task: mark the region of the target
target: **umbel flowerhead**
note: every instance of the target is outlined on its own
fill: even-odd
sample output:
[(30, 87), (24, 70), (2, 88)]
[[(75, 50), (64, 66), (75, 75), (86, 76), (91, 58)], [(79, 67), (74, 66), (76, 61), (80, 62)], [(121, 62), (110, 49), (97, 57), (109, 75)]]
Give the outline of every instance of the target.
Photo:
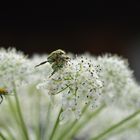
[(124, 94), (126, 90), (130, 87), (131, 83), (133, 83), (134, 76), (132, 71), (129, 67), (127, 60), (124, 59), (116, 55), (106, 54), (107, 55), (99, 56), (97, 59), (97, 64), (100, 64), (100, 66), (102, 70), (100, 74), (100, 76), (104, 82), (104, 87), (102, 88), (104, 96), (103, 100), (108, 104), (112, 103), (112, 100), (114, 104), (115, 102), (113, 101), (118, 101)]
[(53, 65), (52, 66), (53, 71), (51, 75), (50, 76), (50, 77), (56, 72), (60, 69), (64, 67), (64, 66), (68, 61), (70, 58), (70, 57), (66, 55), (66, 54), (63, 50), (59, 49), (55, 51), (54, 51), (48, 56), (47, 61), (42, 62), (34, 67), (37, 67), (44, 64), (48, 62)]
[[(57, 94), (61, 95), (61, 106), (63, 111), (61, 115), (61, 119), (65, 119), (71, 116), (67, 114), (72, 114), (74, 113), (76, 118), (79, 118), (81, 114), (81, 111), (84, 107), (89, 105), (90, 108), (94, 108), (98, 105), (100, 97), (100, 90), (102, 86), (102, 82), (99, 76), (100, 70), (99, 66), (94, 65), (92, 61), (89, 59), (85, 57), (77, 57), (73, 59), (70, 59), (66, 64), (65, 62), (65, 67), (63, 66), (59, 69), (50, 77), (46, 77), (46, 78), (45, 82), (38, 84), (37, 88), (42, 88), (46, 90), (50, 96), (59, 95)], [(57, 60), (61, 60), (61, 58)], [(55, 64), (55, 63), (56, 62), (52, 63)]]
[(21, 86), (21, 84), (27, 76), (28, 70), (28, 65), (26, 57), (21, 52), (17, 52), (14, 48), (12, 50), (11, 48), (7, 50), (6, 50), (2, 48), (0, 50), (0, 61), (1, 59), (0, 68), (0, 87), (5, 87), (8, 91), (10, 91), (8, 90), (13, 91), (14, 86), (13, 85), (14, 82), (16, 86)]

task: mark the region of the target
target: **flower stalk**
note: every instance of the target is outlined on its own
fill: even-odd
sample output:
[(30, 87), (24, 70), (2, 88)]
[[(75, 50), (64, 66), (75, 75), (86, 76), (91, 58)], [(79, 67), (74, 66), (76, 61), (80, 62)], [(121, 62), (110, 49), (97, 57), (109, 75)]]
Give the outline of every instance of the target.
[[(30, 140), (29, 137), (28, 130), (25, 123), (21, 109), (18, 97), (16, 90), (16, 87), (14, 88), (15, 96), (14, 95), (16, 103), (17, 111), (21, 124), (24, 134), (24, 135), (26, 139), (26, 140)], [(14, 83), (13, 85), (15, 85)]]
[(113, 125), (109, 128), (103, 132), (99, 134), (99, 135), (92, 138), (89, 140), (100, 140), (104, 138), (111, 133), (122, 126), (123, 125), (135, 118), (137, 115), (140, 115), (140, 110), (139, 110), (135, 112), (129, 116), (117, 123)]
[(50, 136), (49, 140), (53, 140), (53, 139), (55, 135), (55, 133), (59, 125), (60, 116), (62, 112), (62, 108), (61, 108), (58, 114), (53, 128)]
[(80, 123), (77, 123), (70, 131), (65, 138), (64, 136), (62, 140), (66, 140), (64, 139), (70, 140), (77, 134), (78, 134), (79, 131), (83, 128), (93, 119), (97, 117), (97, 114), (98, 116), (100, 112), (101, 114), (101, 110), (102, 112), (105, 107), (104, 105), (100, 107), (95, 111), (93, 112), (88, 115), (87, 116), (85, 120)]
[(0, 138), (3, 140), (7, 140), (5, 136), (0, 132)]

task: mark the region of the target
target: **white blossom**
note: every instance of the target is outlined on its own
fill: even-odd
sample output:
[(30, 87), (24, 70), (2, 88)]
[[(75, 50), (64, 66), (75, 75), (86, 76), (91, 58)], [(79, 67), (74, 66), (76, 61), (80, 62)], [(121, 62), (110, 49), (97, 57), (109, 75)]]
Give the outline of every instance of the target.
[(74, 112), (74, 113), (77, 119), (78, 118), (80, 117), (82, 108), (88, 104), (91, 108), (95, 108), (98, 105), (100, 97), (100, 90), (102, 86), (102, 81), (99, 76), (100, 69), (99, 67), (92, 64), (90, 60), (84, 57), (77, 58), (73, 59), (62, 69), (61, 69), (52, 76), (49, 78), (50, 77), (46, 77), (46, 81), (43, 81), (45, 82), (39, 84), (37, 87), (42, 87), (48, 91), (48, 94), (52, 96), (57, 94), (61, 94), (62, 96), (62, 102), (61, 100), (63, 112), (61, 115), (61, 119), (63, 119), (67, 114), (67, 117), (70, 116), (68, 112)]
[[(59, 122), (63, 124), (56, 127), (56, 131), (53, 139), (57, 139), (57, 135), (61, 134), (61, 132), (70, 126), (74, 128), (72, 125), (75, 120), (69, 120), (72, 118), (80, 119), (75, 126), (82, 126), (85, 121), (84, 127), (80, 128), (73, 137), (73, 139), (90, 139), (90, 136), (95, 137), (101, 134), (113, 125), (116, 124), (125, 118), (138, 111), (140, 106), (140, 87), (134, 78), (133, 73), (130, 69), (127, 61), (117, 56), (109, 55), (94, 57), (92, 55), (86, 54), (80, 56), (76, 56), (72, 54), (68, 54), (72, 59), (60, 69), (51, 76), (50, 76), (53, 71), (51, 63), (47, 63), (39, 67), (35, 68), (36, 65), (45, 60), (47, 60), (48, 55), (36, 55), (33, 57), (27, 59), (22, 53), (18, 52), (14, 49), (4, 50), (6, 49), (0, 49), (0, 81), (1, 79), (0, 87), (4, 87), (13, 90), (13, 83), (16, 84), (19, 101), (23, 117), (29, 133), (29, 139), (49, 139), (58, 117), (60, 108), (62, 108), (62, 112), (59, 118)], [(8, 128), (17, 140), (22, 138), (22, 126), (17, 124), (20, 120), (17, 115), (16, 109), (17, 105), (14, 96), (10, 96), (13, 107), (15, 107), (15, 113), (12, 109), (8, 101), (3, 102), (0, 106), (0, 112), (2, 112), (0, 116), (0, 130), (6, 137), (10, 139), (10, 135), (4, 128)], [(128, 122), (123, 124), (120, 128), (116, 129), (105, 136), (105, 139), (110, 140), (125, 140), (130, 139), (135, 140), (139, 140), (140, 134), (139, 136), (140, 127), (139, 114), (137, 118), (133, 118)], [(95, 116), (94, 112), (98, 110), (97, 106), (99, 107), (106, 102), (106, 105), (101, 107), (99, 112)], [(81, 114), (84, 107), (88, 107), (85, 113)], [(69, 121), (67, 126), (62, 123)], [(38, 131), (42, 133), (39, 138)], [(22, 87), (22, 82), (26, 83)], [(93, 114), (93, 118), (89, 118)], [(66, 131), (68, 132), (72, 129), (71, 129)]]
[(136, 110), (140, 108), (140, 87), (137, 82), (133, 79), (132, 79), (128, 86), (127, 85), (124, 89), (124, 91), (121, 98), (118, 99), (118, 102), (116, 99), (115, 102), (117, 105), (115, 105), (123, 109), (126, 109), (131, 110), (129, 109), (134, 110)]
[(35, 67), (36, 65), (43, 61), (47, 59), (48, 55), (47, 54), (41, 55), (37, 55), (37, 54), (35, 55), (29, 59), (29, 64), (30, 74), (28, 78), (29, 84), (35, 84), (42, 81), (42, 80), (46, 80), (44, 79), (49, 76), (49, 75), (52, 71), (51, 67), (47, 62), (46, 64), (39, 67)]
[(120, 57), (119, 57), (115, 55), (113, 56), (109, 55), (105, 55), (101, 57), (99, 56), (97, 59), (97, 64), (99, 64), (102, 70), (100, 74), (101, 77), (104, 82), (104, 85), (102, 89), (102, 92), (104, 96), (103, 99), (107, 104), (112, 104), (114, 101), (119, 99), (120, 98), (124, 97), (125, 90), (133, 83), (133, 73), (128, 66), (128, 62)]
[(24, 80), (27, 75), (28, 71), (27, 60), (25, 56), (20, 52), (18, 52), (14, 49), (15, 48), (6, 50), (2, 48), (0, 50), (0, 82), (1, 80), (0, 85), (0, 87), (7, 88), (7, 90), (11, 90), (12, 91), (14, 87), (14, 83), (17, 87), (21, 85), (22, 81)]

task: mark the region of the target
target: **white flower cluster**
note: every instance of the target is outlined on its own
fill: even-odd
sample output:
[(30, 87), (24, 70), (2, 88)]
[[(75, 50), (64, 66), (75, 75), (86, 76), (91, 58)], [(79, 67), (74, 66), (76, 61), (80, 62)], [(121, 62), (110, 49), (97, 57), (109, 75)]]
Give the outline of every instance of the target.
[(121, 98), (119, 98), (117, 102), (115, 99), (115, 103), (116, 101), (118, 108), (119, 106), (123, 109), (121, 110), (125, 109), (129, 109), (136, 110), (140, 108), (140, 87), (136, 81), (132, 80), (131, 81), (124, 89), (124, 91)]
[(10, 49), (6, 50), (4, 49), (0, 49), (0, 82), (1, 80), (0, 85), (1, 88), (6, 88), (8, 90), (12, 91), (14, 87), (13, 86), (15, 83), (17, 87), (18, 86), (19, 86), (23, 80), (28, 75), (26, 75), (28, 70), (28, 66), (26, 65), (27, 61), (24, 55), (20, 52), (18, 52), (14, 49)]
[(39, 88), (43, 87), (44, 88), (48, 91), (48, 94), (52, 96), (57, 94), (61, 94), (62, 96), (62, 106), (63, 112), (61, 115), (61, 119), (65, 118), (65, 114), (68, 117), (70, 113), (68, 112), (74, 112), (74, 113), (76, 116), (76, 118), (79, 118), (82, 109), (85, 105), (90, 104), (88, 105), (92, 108), (94, 108), (98, 105), (100, 94), (101, 94), (102, 82), (99, 76), (100, 69), (99, 66), (96, 66), (92, 64), (91, 60), (88, 59), (83, 57), (82, 57), (71, 60), (63, 69), (61, 69), (51, 77), (47, 79), (46, 80), (45, 82), (38, 85)]
[(130, 106), (136, 109), (136, 106), (138, 109), (140, 100), (139, 91), (140, 89), (135, 80), (133, 76), (133, 72), (129, 68), (127, 61), (115, 55), (114, 56), (110, 55), (105, 55), (101, 57), (95, 57), (86, 55), (81, 57), (79, 55), (77, 58), (73, 59), (62, 69), (61, 69), (51, 77), (46, 79), (43, 83), (41, 83), (36, 87), (46, 89), (49, 95), (53, 95), (60, 94), (62, 95), (62, 99), (61, 103), (62, 103), (63, 112), (60, 118), (65, 118), (65, 116), (70, 116), (70, 111), (74, 112), (77, 118), (81, 115), (81, 111), (85, 104), (89, 104), (93, 109), (100, 104), (113, 105), (120, 107), (125, 107)]
[(35, 68), (36, 65), (45, 60), (48, 56), (49, 55), (42, 55), (42, 56), (35, 54), (37, 55), (35, 55), (29, 59), (30, 74), (28, 78), (29, 84), (36, 84), (42, 81), (43, 80), (45, 80), (46, 76), (47, 78), (52, 71), (51, 66), (51, 65), (47, 63), (47, 64), (38, 68)]
[[(106, 104), (104, 108), (96, 118), (94, 115), (94, 120), (88, 126), (88, 122), (85, 126), (87, 127), (87, 131), (81, 131), (80, 138), (86, 138), (90, 135), (94, 135), (89, 130), (93, 129), (95, 136), (114, 124), (114, 122), (118, 122), (127, 116), (138, 110), (140, 106), (140, 87), (133, 77), (133, 72), (129, 68), (127, 61), (117, 56), (107, 55), (96, 57), (94, 57), (88, 54), (84, 54), (83, 56), (78, 56), (74, 59), (70, 59), (66, 65), (51, 75), (53, 71), (52, 64), (48, 63), (39, 67), (35, 68), (36, 65), (45, 60), (47, 60), (48, 55), (42, 55), (44, 56), (37, 55), (29, 59), (26, 58), (23, 54), (18, 52), (14, 49), (0, 49), (0, 61), (1, 59), (0, 68), (0, 88), (5, 88), (9, 90), (13, 90), (14, 86), (18, 87), (19, 99), (23, 112), (27, 127), (30, 135), (36, 135), (35, 126), (36, 125), (38, 130), (38, 123), (43, 130), (50, 130), (45, 134), (44, 132), (44, 138), (49, 139), (50, 133), (53, 128), (58, 117), (60, 107), (62, 108), (62, 112), (59, 119), (63, 122), (64, 121), (70, 120), (70, 118), (77, 118), (77, 119), (81, 116), (82, 110), (88, 107), (85, 114), (83, 112), (83, 117), (79, 123), (89, 120), (89, 116), (95, 113), (89, 110), (94, 109), (98, 106)], [(0, 127), (7, 125), (11, 130), (14, 134), (19, 136), (18, 139), (20, 139), (20, 133), (15, 133), (13, 128), (17, 128), (18, 124), (14, 126), (15, 121), (11, 121), (12, 116), (10, 110), (10, 108), (6, 103), (1, 103), (1, 112), (5, 112), (0, 115), (1, 122), (0, 120)], [(114, 135), (107, 136), (109, 140), (124, 139), (128, 139), (129, 131), (125, 133)], [(140, 125), (132, 131), (130, 139), (139, 139), (139, 135)], [(62, 125), (63, 126), (56, 130), (61, 133), (68, 126)], [(55, 98), (57, 100), (54, 100), (57, 106), (53, 106), (49, 97)], [(22, 86), (22, 81), (28, 83)], [(33, 118), (31, 117), (31, 113), (36, 117)], [(70, 58), (75, 57), (71, 53)], [(36, 84), (38, 89), (43, 89), (41, 90), (36, 90)], [(37, 125), (33, 123), (37, 121)], [(138, 124), (139, 120), (135, 122)], [(69, 125), (72, 121), (69, 121)]]
[[(100, 64), (102, 70), (100, 74), (101, 77), (104, 82), (104, 87), (102, 88), (102, 92), (104, 96), (103, 99), (107, 104), (110, 103), (114, 102), (121, 98), (122, 98), (125, 93), (125, 92), (130, 86), (130, 85), (134, 83), (133, 74), (133, 72), (129, 69), (127, 61), (117, 56), (105, 55), (106, 56), (98, 57), (97, 60), (97, 64)], [(129, 93), (128, 94), (129, 96)]]
[(140, 90), (139, 85), (135, 81), (133, 77), (133, 72), (129, 69), (127, 61), (117, 56), (105, 55), (101, 57), (95, 57), (87, 55), (79, 56), (75, 58), (70, 60), (65, 66), (50, 77), (53, 70), (48, 62), (46, 65), (45, 65), (38, 68), (34, 68), (35, 65), (46, 59), (48, 55), (40, 56), (39, 55), (32, 58), (28, 59), (21, 53), (18, 52), (14, 49), (4, 50), (6, 49), (0, 49), (0, 61), (1, 59), (0, 68), (0, 81), (1, 79), (0, 87), (4, 87), (8, 89), (13, 90), (13, 82), (16, 86), (20, 86), (22, 81), (26, 80), (29, 85), (37, 84), (37, 88), (41, 88), (51, 96), (51, 97), (55, 95), (60, 95), (59, 101), (62, 107), (63, 111), (61, 115), (61, 119), (65, 118), (65, 116), (71, 116), (68, 114), (74, 114), (70, 112), (74, 112), (77, 119), (81, 114), (82, 109), (87, 105), (91, 108), (94, 108), (103, 103), (110, 104), (114, 104), (125, 106), (130, 106), (135, 108), (140, 106), (139, 102), (140, 100), (139, 92)]

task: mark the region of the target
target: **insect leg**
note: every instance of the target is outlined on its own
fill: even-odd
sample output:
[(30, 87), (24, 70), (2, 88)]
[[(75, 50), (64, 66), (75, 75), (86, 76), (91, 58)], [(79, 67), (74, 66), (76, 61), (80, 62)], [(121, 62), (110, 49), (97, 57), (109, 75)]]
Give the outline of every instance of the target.
[(45, 61), (43, 62), (42, 62), (39, 64), (34, 67), (37, 67), (44, 64), (48, 62), (49, 61)]
[(1, 95), (0, 94), (1, 99), (0, 104), (1, 104), (3, 100), (3, 96)]
[(56, 71), (53, 71), (49, 77), (50, 78)]

